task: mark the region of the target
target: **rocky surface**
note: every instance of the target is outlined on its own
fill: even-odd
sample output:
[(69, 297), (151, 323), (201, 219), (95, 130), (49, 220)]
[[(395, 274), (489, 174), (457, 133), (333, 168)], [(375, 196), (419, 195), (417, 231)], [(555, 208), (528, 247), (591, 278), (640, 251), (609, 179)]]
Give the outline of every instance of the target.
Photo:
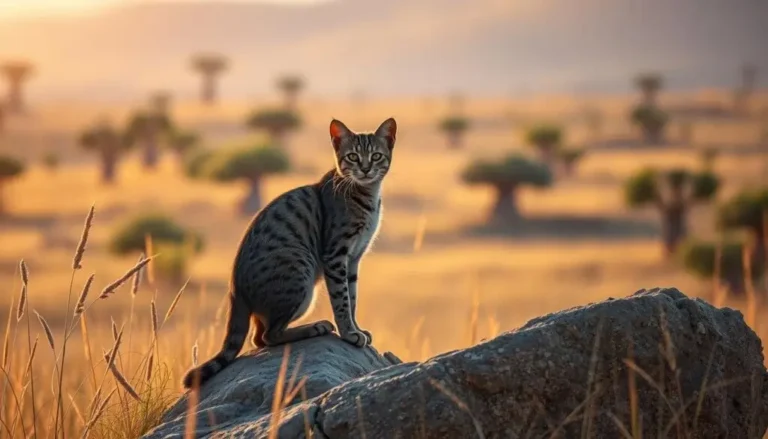
[[(762, 438), (768, 426), (768, 373), (765, 369), (761, 343), (755, 333), (746, 326), (740, 313), (729, 308), (716, 309), (702, 300), (688, 298), (675, 289), (642, 290), (626, 298), (601, 302), (536, 318), (520, 328), (470, 348), (446, 353), (423, 363), (401, 363), (390, 355), (379, 355), (374, 349), (355, 349), (332, 335), (291, 345), (287, 380), (298, 367), (298, 377), (306, 376), (306, 401), (302, 402), (301, 393), (276, 416), (270, 415), (276, 379), (284, 352), (281, 347), (245, 355), (200, 389), (199, 402), (194, 411), (197, 437), (267, 437), (271, 423), (279, 426), (279, 438), (416, 438), (631, 437), (633, 430), (642, 437), (739, 438)], [(162, 423), (145, 438), (183, 438), (189, 395), (185, 395), (166, 414)]]

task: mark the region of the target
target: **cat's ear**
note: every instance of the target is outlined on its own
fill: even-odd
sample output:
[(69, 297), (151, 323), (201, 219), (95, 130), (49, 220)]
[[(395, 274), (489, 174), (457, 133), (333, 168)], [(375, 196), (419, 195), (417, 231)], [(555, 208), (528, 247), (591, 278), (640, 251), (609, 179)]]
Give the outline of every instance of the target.
[(342, 139), (353, 136), (354, 133), (346, 127), (346, 125), (339, 120), (333, 119), (330, 124), (330, 136), (335, 150), (338, 150), (341, 144)]
[(396, 122), (393, 118), (389, 118), (382, 123), (378, 128), (375, 133), (375, 135), (386, 139), (387, 140), (387, 144), (390, 150), (394, 147), (396, 136), (397, 126)]

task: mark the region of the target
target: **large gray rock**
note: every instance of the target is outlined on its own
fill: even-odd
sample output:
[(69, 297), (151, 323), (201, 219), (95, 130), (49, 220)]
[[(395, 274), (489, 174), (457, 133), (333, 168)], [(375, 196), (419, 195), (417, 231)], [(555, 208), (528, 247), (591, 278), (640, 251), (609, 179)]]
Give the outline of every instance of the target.
[[(465, 350), (449, 352), (422, 363), (399, 363), (370, 349), (355, 349), (332, 335), (291, 345), (289, 376), (302, 356), (300, 374), (306, 376), (307, 401), (296, 400), (275, 419), (281, 438), (301, 438), (311, 435), (318, 438), (415, 438), (632, 437), (633, 430), (642, 437), (737, 438), (762, 438), (768, 426), (768, 379), (759, 338), (745, 324), (740, 312), (727, 308), (717, 309), (699, 299), (690, 299), (675, 289), (642, 290), (627, 298), (578, 307), (534, 319), (521, 328)], [(201, 388), (195, 428), (198, 437), (266, 437), (271, 423), (270, 406), (283, 350), (276, 348), (244, 356)], [(165, 415), (164, 423), (144, 437), (149, 438), (183, 437), (188, 400), (186, 395)]]

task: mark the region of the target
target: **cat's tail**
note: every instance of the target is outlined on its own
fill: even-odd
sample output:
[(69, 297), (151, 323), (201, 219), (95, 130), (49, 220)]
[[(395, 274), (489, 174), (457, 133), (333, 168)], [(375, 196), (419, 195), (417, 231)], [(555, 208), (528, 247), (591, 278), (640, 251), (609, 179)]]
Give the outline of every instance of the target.
[(233, 362), (244, 344), (249, 330), (250, 320), (250, 309), (248, 305), (238, 298), (239, 296), (232, 291), (230, 294), (230, 306), (226, 333), (220, 351), (212, 358), (198, 367), (188, 371), (183, 380), (183, 386), (188, 389), (201, 385), (211, 378), (227, 366)]

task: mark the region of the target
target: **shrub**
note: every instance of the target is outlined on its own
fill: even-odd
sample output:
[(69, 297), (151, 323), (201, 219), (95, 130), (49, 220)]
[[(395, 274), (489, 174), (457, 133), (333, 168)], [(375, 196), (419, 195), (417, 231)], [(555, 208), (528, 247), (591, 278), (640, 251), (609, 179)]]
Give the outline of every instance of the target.
[(147, 234), (151, 237), (154, 246), (173, 244), (190, 244), (196, 252), (203, 251), (203, 238), (198, 234), (187, 230), (168, 217), (158, 214), (147, 214), (135, 218), (122, 225), (113, 236), (109, 245), (111, 251), (118, 254), (123, 254), (145, 250)]

